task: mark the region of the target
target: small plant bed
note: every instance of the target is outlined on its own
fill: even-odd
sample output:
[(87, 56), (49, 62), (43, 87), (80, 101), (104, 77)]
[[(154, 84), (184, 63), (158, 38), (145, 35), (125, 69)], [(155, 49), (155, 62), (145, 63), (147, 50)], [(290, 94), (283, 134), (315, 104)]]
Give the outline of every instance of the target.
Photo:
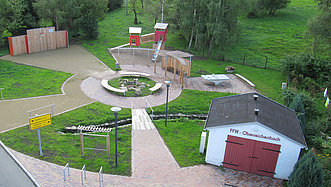
[[(115, 121), (113, 112), (109, 111), (111, 107), (100, 103), (94, 103), (75, 110), (53, 117), (51, 125), (40, 129), (43, 152), (44, 156), (40, 158), (39, 153), (38, 140), (36, 130), (30, 131), (27, 126), (19, 128), (6, 132), (0, 134), (0, 140), (7, 146), (17, 151), (30, 156), (63, 166), (67, 163), (70, 162), (70, 167), (80, 169), (85, 165), (88, 171), (98, 172), (102, 165), (104, 173), (129, 176), (131, 175), (131, 127), (118, 128), (118, 167), (116, 167), (114, 163), (115, 159), (115, 130), (112, 130), (110, 134), (110, 162), (107, 161), (107, 152), (103, 151), (84, 150), (84, 156), (81, 155), (80, 146), (80, 138), (79, 134), (63, 133), (61, 132), (65, 127), (75, 125), (95, 125)], [(98, 137), (84, 136), (84, 147), (102, 149), (106, 149), (106, 138), (102, 137)], [(131, 109), (122, 109), (118, 116), (119, 120), (126, 119), (131, 117)], [(98, 134), (106, 135), (106, 133), (95, 133)]]
[(201, 133), (204, 127), (205, 121), (201, 120), (191, 120), (187, 118), (178, 118), (180, 119), (167, 120), (167, 127), (165, 127), (165, 120), (161, 120), (153, 121), (160, 134), (173, 155), (180, 166), (184, 167), (196, 165), (205, 163), (205, 154), (199, 153), (200, 141)]
[(119, 78), (109, 80), (108, 83), (111, 86), (115, 88), (126, 90), (125, 95), (127, 97), (138, 97), (150, 95), (150, 91), (149, 89), (153, 87), (156, 83), (156, 82), (148, 78), (144, 77), (143, 77), (124, 76)]
[(65, 80), (69, 78), (73, 74), (56, 71), (44, 69), (23, 65), (16, 64), (10, 61), (0, 60), (0, 88), (4, 88), (3, 93), (3, 99), (13, 99), (31, 97), (56, 94), (61, 94), (61, 87)]

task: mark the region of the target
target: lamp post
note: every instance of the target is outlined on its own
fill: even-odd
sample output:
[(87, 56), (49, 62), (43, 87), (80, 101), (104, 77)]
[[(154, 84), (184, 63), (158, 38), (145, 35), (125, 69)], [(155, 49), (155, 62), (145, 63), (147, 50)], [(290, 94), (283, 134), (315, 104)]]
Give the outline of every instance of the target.
[(165, 128), (167, 125), (167, 116), (168, 102), (168, 97), (169, 89), (171, 82), (172, 81), (164, 81), (164, 83), (165, 83), (167, 88), (166, 101), (166, 109), (165, 124)]
[(115, 158), (116, 168), (117, 166), (117, 152), (118, 154), (117, 147), (117, 120), (118, 112), (122, 110), (121, 109), (120, 107), (112, 107), (111, 110), (112, 111), (114, 112), (115, 120)]

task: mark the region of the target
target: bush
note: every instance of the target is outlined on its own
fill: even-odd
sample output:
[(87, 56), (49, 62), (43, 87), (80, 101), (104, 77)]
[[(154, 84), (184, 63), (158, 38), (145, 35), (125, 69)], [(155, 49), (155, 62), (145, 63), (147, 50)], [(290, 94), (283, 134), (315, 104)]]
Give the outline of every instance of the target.
[(81, 28), (84, 34), (84, 38), (89, 39), (97, 39), (99, 33), (98, 32), (98, 22), (96, 18), (90, 17), (86, 17), (88, 18), (82, 19), (81, 24)]
[(306, 118), (309, 119), (315, 119), (320, 115), (320, 111), (318, 109), (313, 97), (311, 97), (309, 93), (305, 91), (301, 91), (298, 93), (290, 89), (287, 89), (283, 91), (283, 97), (284, 103), (288, 103), (288, 104), (292, 103), (292, 102), (297, 95), (301, 98), (304, 108)]
[(108, 7), (109, 11), (116, 10), (114, 9), (120, 8), (123, 2), (123, 0), (109, 0), (108, 3)]
[(288, 185), (290, 187), (318, 187), (323, 185), (323, 171), (321, 166), (317, 159), (312, 151), (310, 151), (304, 155), (296, 164), (292, 173), (289, 178)]
[[(303, 81), (304, 81), (311, 82), (311, 81), (307, 79), (305, 80), (304, 78), (308, 77), (313, 80), (318, 84), (322, 84), (324, 86), (328, 79), (330, 79), (331, 65), (331, 61), (328, 59), (319, 59), (310, 54), (300, 54), (298, 55), (288, 56), (283, 62), (284, 66), (283, 64), (282, 70), (283, 72), (290, 75), (291, 79), (298, 83), (297, 85), (300, 89), (302, 87), (301, 85)], [(311, 83), (314, 84), (316, 83)]]

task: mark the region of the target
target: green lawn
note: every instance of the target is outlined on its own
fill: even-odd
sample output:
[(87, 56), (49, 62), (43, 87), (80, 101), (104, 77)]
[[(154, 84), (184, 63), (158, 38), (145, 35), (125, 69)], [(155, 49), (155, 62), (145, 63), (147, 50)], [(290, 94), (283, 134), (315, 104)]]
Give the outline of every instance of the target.
[[(209, 92), (201, 91), (184, 89), (179, 97), (172, 101), (168, 103), (168, 113), (175, 114), (179, 113), (188, 114), (207, 114), (209, 110), (210, 104), (213, 98), (222, 97), (231, 95), (235, 95), (231, 93)], [(165, 112), (165, 104), (159, 106), (153, 107), (154, 113), (155, 114), (164, 114)], [(150, 112), (150, 108), (148, 111)]]
[[(104, 123), (114, 121), (114, 114), (110, 110), (111, 106), (98, 103), (94, 103), (52, 118), (52, 125), (40, 129), (44, 156), (41, 159), (39, 156), (38, 140), (36, 130), (30, 131), (27, 126), (19, 128), (0, 134), (1, 141), (7, 146), (15, 150), (27, 155), (60, 165), (64, 165), (68, 162), (70, 163), (70, 167), (81, 169), (83, 165), (86, 165), (86, 169), (89, 171), (99, 172), (100, 166), (103, 166), (104, 173), (107, 173), (131, 176), (131, 127), (123, 128), (119, 128), (118, 133), (118, 167), (114, 167), (114, 156), (115, 150), (114, 137), (115, 131), (110, 132), (110, 147), (111, 155), (110, 162), (107, 162), (107, 156), (106, 152), (102, 151), (85, 150), (84, 156), (81, 156), (80, 149), (80, 139), (79, 134), (65, 134), (59, 133), (67, 126), (90, 125), (95, 125)], [(102, 149), (106, 149), (106, 138), (102, 137), (96, 137), (84, 136), (84, 146)], [(131, 117), (131, 109), (123, 109), (119, 113), (119, 120), (129, 118)]]
[(61, 94), (61, 87), (65, 80), (69, 78), (73, 74), (56, 71), (38, 68), (30, 66), (16, 64), (8, 61), (0, 60), (0, 88), (4, 88), (3, 93), (4, 99), (12, 99), (39, 96), (57, 94)]
[(167, 121), (167, 127), (164, 126), (166, 120), (161, 120), (153, 121), (160, 134), (173, 155), (180, 166), (184, 167), (196, 165), (205, 163), (205, 154), (199, 153), (200, 141), (201, 133), (204, 127), (205, 121), (199, 120), (191, 120), (183, 118), (178, 119), (170, 120)]

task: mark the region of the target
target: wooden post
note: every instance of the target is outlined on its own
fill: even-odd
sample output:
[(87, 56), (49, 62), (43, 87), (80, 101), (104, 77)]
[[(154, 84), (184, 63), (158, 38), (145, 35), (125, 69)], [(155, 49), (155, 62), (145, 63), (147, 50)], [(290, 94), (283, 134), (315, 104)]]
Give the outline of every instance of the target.
[(174, 81), (175, 79), (176, 72), (177, 64), (177, 60), (178, 59), (174, 58), (175, 61), (174, 66)]
[(81, 151), (82, 157), (84, 155), (84, 151), (83, 138), (83, 134), (81, 129), (80, 132), (80, 139)]
[(181, 69), (180, 67), (180, 82), (183, 89), (183, 77), (184, 71), (183, 73), (184, 67), (183, 65)]
[(109, 132), (107, 132), (107, 138), (106, 136), (107, 141), (106, 139), (107, 143), (107, 159), (109, 162), (110, 158), (110, 141)]
[(156, 73), (156, 60), (155, 58), (154, 65), (154, 73)]
[(167, 56), (166, 54), (165, 67), (165, 78), (167, 75), (167, 67), (168, 63)]

